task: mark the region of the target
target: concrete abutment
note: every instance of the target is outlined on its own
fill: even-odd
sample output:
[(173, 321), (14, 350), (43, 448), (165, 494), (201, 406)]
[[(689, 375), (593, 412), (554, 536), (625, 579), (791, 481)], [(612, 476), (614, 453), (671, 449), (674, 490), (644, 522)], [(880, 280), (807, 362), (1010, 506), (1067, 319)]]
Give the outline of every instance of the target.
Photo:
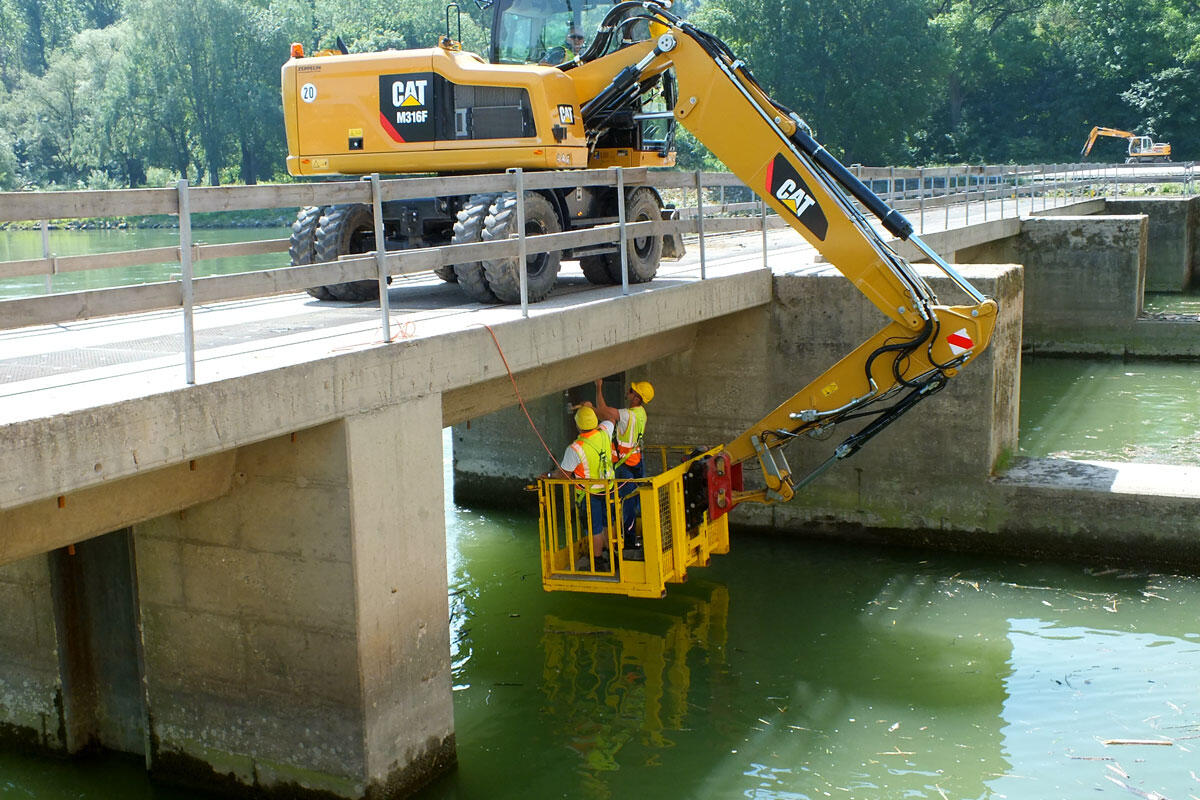
[[(0, 625), (4, 661), (0, 675), (0, 715), (8, 740), (36, 749), (71, 753), (93, 744), (124, 752), (145, 753), (149, 770), (159, 778), (242, 794), (352, 798), (403, 798), (453, 765), (455, 758), (450, 682), (440, 396), (432, 395), (237, 449), (227, 494), (74, 546), (0, 567), (0, 592), (11, 601)], [(116, 606), (96, 598), (95, 581), (107, 579), (122, 590), (129, 606), (124, 615), (98, 613)], [(122, 565), (129, 570), (126, 581), (113, 580)]]

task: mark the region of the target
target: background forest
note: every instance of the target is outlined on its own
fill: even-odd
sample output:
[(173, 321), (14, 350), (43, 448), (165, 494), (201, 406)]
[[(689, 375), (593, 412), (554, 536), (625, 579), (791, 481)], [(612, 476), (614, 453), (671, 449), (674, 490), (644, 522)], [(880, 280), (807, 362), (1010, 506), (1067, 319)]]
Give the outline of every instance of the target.
[[(802, 113), (824, 144), (845, 161), (875, 165), (1075, 161), (1091, 125), (1099, 124), (1135, 130), (1172, 143), (1178, 161), (1200, 155), (1200, 86), (1200, 3), (1190, 0), (687, 0), (674, 8), (727, 41), (775, 98)], [(338, 34), (353, 51), (432, 46), (445, 24), (445, 0), (0, 0), (0, 189), (164, 185), (178, 175), (205, 184), (286, 180), (278, 71), (294, 40), (307, 48), (332, 47)], [(467, 48), (483, 52), (491, 12), (463, 3), (463, 31)], [(1102, 138), (1092, 156), (1097, 162), (1122, 160), (1124, 142)], [(681, 165), (717, 167), (685, 139), (680, 154)]]

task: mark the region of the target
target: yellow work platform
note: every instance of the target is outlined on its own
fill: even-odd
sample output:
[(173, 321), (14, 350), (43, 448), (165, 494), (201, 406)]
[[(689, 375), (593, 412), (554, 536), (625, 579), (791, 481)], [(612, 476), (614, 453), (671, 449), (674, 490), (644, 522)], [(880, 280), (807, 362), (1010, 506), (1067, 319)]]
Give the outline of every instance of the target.
[[(729, 551), (728, 520), (725, 514), (710, 520), (707, 482), (702, 469), (692, 468), (699, 462), (720, 452), (721, 447), (701, 452), (684, 448), (647, 448), (656, 454), (663, 468), (659, 473), (642, 478), (605, 481), (605, 526), (608, 553), (616, 558), (602, 558), (603, 549), (597, 553), (588, 532), (592, 530), (591, 505), (579, 489), (580, 482), (572, 479), (541, 478), (538, 482), (540, 543), (543, 587), (548, 591), (575, 591), (658, 598), (665, 596), (666, 584), (686, 582), (688, 567), (708, 565), (713, 554), (723, 554)], [(632, 536), (625, 536), (627, 514), (635, 517)], [(640, 511), (633, 516), (630, 499), (640, 499)], [(642, 547), (636, 547), (638, 531)], [(589, 485), (600, 482), (589, 478)]]

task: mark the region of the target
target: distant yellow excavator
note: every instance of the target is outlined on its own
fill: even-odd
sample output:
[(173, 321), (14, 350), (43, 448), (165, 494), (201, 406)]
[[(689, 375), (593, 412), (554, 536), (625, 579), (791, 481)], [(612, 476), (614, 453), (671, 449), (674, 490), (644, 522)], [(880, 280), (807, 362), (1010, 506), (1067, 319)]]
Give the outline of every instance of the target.
[(1086, 159), (1098, 137), (1103, 136), (1126, 139), (1128, 143), (1126, 163), (1140, 163), (1167, 162), (1171, 161), (1171, 145), (1167, 143), (1155, 143), (1150, 136), (1136, 134), (1132, 132), (1111, 128), (1097, 126), (1093, 127), (1081, 152), (1081, 158)]

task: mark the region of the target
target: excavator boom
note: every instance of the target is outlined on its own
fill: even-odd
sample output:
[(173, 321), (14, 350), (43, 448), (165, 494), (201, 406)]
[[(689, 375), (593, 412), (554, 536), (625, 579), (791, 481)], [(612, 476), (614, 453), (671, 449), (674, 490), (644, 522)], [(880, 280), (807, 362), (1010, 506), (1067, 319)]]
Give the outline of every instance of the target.
[[(783, 502), (817, 473), (795, 480), (780, 449), (797, 436), (827, 431), (840, 422), (868, 418), (864, 428), (844, 440), (820, 469), (855, 452), (866, 441), (920, 401), (942, 388), (961, 366), (988, 346), (998, 309), (913, 234), (912, 225), (875, 195), (815, 140), (800, 117), (769, 99), (747, 68), (722, 42), (652, 3), (644, 4), (651, 31), (661, 31), (653, 48), (640, 61), (618, 74), (606, 88), (582, 107), (586, 125), (603, 116), (607, 107), (635, 90), (638, 81), (672, 67), (679, 84), (673, 115), (877, 306), (890, 322), (878, 333), (724, 447), (732, 465), (757, 459), (766, 486), (735, 492), (732, 501)], [(889, 245), (853, 201), (857, 200), (895, 237), (908, 240), (955, 282), (971, 302), (960, 306), (941, 306), (927, 281)]]

